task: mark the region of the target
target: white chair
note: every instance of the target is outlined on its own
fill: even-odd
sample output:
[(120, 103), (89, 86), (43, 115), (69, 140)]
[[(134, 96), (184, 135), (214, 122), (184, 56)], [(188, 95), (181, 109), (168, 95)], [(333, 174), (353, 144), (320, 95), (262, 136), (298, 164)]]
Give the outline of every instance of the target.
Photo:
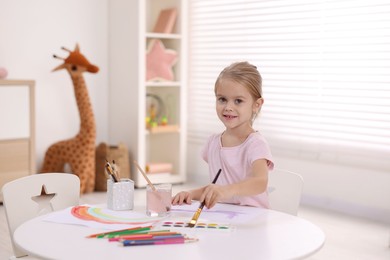
[(272, 209), (284, 212), (293, 215), (297, 215), (303, 188), (303, 178), (299, 174), (286, 170), (276, 168), (269, 173), (268, 180), (268, 192), (270, 207)]
[[(10, 258), (26, 256), (27, 254), (14, 243), (13, 234), (17, 227), (26, 221), (40, 215), (59, 210), (79, 204), (80, 190), (80, 179), (75, 175), (67, 173), (45, 173), (31, 175), (14, 180), (5, 184), (2, 189), (3, 195), (3, 203), (10, 233), (13, 249), (15, 256)], [(41, 196), (42, 190), (47, 194)]]

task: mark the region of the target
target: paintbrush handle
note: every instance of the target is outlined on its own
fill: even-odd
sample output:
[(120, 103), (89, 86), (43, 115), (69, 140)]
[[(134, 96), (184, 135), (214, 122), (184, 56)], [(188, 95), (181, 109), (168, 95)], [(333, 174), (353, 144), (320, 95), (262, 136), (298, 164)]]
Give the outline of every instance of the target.
[(219, 170), (214, 178), (212, 182), (212, 184), (215, 184), (221, 172), (221, 169), (219, 169)]
[(134, 163), (138, 169), (142, 174), (145, 179), (151, 187), (153, 191), (156, 191), (156, 188), (155, 187), (149, 179), (146, 174), (136, 161), (134, 159)]

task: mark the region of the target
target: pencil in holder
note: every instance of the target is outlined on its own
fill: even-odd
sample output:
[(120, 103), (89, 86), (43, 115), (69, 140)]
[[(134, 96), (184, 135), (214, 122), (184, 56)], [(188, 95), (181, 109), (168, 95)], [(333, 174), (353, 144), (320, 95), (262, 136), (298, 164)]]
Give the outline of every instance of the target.
[(129, 179), (122, 179), (116, 183), (112, 179), (107, 179), (107, 205), (108, 209), (115, 210), (133, 210), (134, 194), (134, 182)]

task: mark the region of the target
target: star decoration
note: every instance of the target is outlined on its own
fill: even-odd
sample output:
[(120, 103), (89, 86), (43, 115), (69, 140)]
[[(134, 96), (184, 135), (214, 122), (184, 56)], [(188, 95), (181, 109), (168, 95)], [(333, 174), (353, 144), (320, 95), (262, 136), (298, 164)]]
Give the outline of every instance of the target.
[(32, 200), (38, 204), (38, 215), (40, 215), (54, 211), (53, 210), (53, 206), (52, 208), (51, 200), (55, 197), (56, 193), (49, 193), (51, 194), (46, 193), (46, 188), (43, 184), (42, 187), (42, 191), (40, 195), (35, 196), (31, 197)]
[(158, 81), (162, 80), (173, 81), (174, 79), (174, 74), (172, 68), (177, 62), (177, 52), (174, 50), (166, 49), (162, 42), (162, 41), (155, 39), (150, 42), (146, 56), (146, 81)]

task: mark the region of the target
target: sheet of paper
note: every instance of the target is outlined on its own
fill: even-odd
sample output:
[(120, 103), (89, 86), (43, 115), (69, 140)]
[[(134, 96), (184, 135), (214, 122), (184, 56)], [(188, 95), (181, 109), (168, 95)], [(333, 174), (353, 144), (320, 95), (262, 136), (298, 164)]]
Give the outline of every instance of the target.
[[(194, 202), (190, 205), (172, 206), (170, 217), (162, 218), (155, 218), (147, 216), (146, 214), (134, 211), (115, 211), (100, 207), (95, 207), (87, 205), (76, 206), (52, 213), (46, 216), (43, 220), (47, 221), (66, 224), (81, 225), (99, 229), (114, 230), (143, 226), (150, 226), (162, 221), (173, 220), (186, 220), (190, 221), (193, 215), (199, 206), (199, 202)], [(226, 204), (218, 204), (210, 209), (204, 208), (200, 217), (199, 221), (208, 223), (213, 222), (219, 224), (238, 224), (247, 223), (255, 219), (262, 214), (265, 214), (265, 210), (260, 208), (241, 206)]]
[(95, 207), (86, 205), (80, 205), (82, 206), (71, 207), (60, 211), (54, 212), (43, 219), (47, 221), (66, 224), (81, 225), (100, 229), (115, 230), (128, 228), (132, 227), (149, 226), (163, 218), (157, 218), (149, 217), (145, 214), (133, 211), (115, 211), (104, 208)]
[[(205, 206), (203, 209), (199, 220), (210, 222), (209, 221), (220, 223), (226, 223), (235, 224), (246, 223), (255, 219), (260, 215), (265, 213), (264, 209), (252, 207), (242, 206), (227, 204), (218, 203), (212, 208), (208, 210)], [(199, 202), (194, 201), (191, 205), (187, 205), (173, 206), (171, 210), (174, 216), (183, 218), (186, 217), (190, 220), (195, 212), (199, 206)]]

